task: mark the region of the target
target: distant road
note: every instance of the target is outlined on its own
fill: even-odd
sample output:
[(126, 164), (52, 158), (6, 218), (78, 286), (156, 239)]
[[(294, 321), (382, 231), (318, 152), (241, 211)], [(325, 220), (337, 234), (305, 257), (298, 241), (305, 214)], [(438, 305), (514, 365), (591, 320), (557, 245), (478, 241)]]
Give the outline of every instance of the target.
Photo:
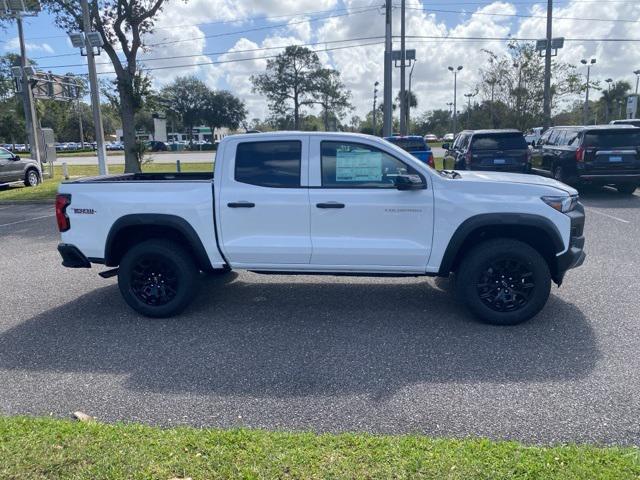
[[(215, 151), (207, 151), (205, 152), (160, 152), (149, 154), (154, 163), (175, 163), (178, 159), (183, 163), (202, 163), (213, 162), (215, 158)], [(64, 161), (69, 165), (97, 165), (97, 156), (80, 156), (76, 157), (58, 157), (56, 164), (61, 165)], [(107, 160), (108, 164), (124, 164), (124, 155), (108, 155)], [(432, 147), (434, 157), (443, 157), (445, 152), (441, 147)]]

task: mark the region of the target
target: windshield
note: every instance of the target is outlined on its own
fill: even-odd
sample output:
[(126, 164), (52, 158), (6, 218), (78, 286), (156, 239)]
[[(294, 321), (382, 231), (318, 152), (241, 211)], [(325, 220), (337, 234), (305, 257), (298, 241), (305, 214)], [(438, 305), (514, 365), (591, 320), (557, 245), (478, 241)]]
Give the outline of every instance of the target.
[(409, 152), (419, 151), (423, 151), (428, 150), (428, 148), (425, 141), (421, 139), (394, 138), (393, 138), (389, 138), (388, 141)]
[(502, 134), (480, 135), (474, 136), (471, 148), (475, 150), (503, 150), (526, 149), (528, 148), (523, 135), (519, 133), (511, 133), (509, 134)]
[(635, 147), (640, 146), (640, 132), (634, 132), (627, 130), (621, 130), (617, 131), (589, 132), (585, 135), (585, 147), (601, 147), (605, 148), (626, 147)]

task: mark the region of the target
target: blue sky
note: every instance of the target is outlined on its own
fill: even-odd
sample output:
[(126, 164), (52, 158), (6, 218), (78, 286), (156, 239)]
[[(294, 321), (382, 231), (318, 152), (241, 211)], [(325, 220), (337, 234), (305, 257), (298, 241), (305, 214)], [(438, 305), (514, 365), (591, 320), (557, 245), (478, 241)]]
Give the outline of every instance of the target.
[[(312, 44), (313, 49), (342, 48), (319, 53), (322, 61), (340, 71), (344, 82), (352, 91), (357, 114), (363, 115), (370, 106), (373, 81), (382, 79), (382, 47), (376, 37), (384, 34), (383, 16), (380, 10), (381, 0), (191, 0), (185, 4), (178, 0), (170, 0), (161, 14), (156, 32), (145, 40), (154, 45), (143, 57), (148, 68), (164, 67), (151, 72), (158, 87), (179, 75), (194, 74), (206, 81), (211, 87), (229, 89), (246, 100), (252, 116), (264, 116), (267, 110), (263, 99), (252, 92), (248, 76), (264, 69), (266, 61), (263, 57), (277, 53), (273, 48), (293, 43)], [(444, 107), (451, 98), (452, 79), (446, 67), (452, 64), (465, 66), (459, 77), (460, 95), (473, 89), (478, 80), (478, 70), (487, 59), (480, 51), (487, 48), (497, 52), (506, 51), (506, 42), (502, 40), (460, 40), (466, 38), (542, 37), (544, 33), (546, 3), (524, 0), (490, 2), (478, 0), (425, 1), (407, 0), (407, 29), (409, 35), (444, 37), (448, 39), (423, 38), (410, 40), (407, 47), (417, 49), (418, 62), (412, 80), (421, 111)], [(640, 38), (640, 2), (629, 0), (565, 0), (556, 2), (554, 36), (597, 39), (624, 38)], [(49, 15), (43, 13), (24, 22), (29, 55), (45, 70), (50, 69), (56, 73), (85, 73), (84, 60), (68, 41), (65, 33), (57, 28)], [(597, 57), (598, 63), (592, 74), (596, 79), (609, 77), (634, 81), (632, 71), (640, 67), (640, 42), (569, 41), (560, 53), (560, 59), (576, 64), (584, 57)], [(6, 51), (17, 51), (16, 25), (10, 25), (0, 36), (0, 48)], [(399, 8), (394, 8), (394, 33), (399, 34)], [(205, 64), (220, 61), (230, 62), (216, 65)], [(110, 70), (109, 65), (99, 67), (104, 72)], [(104, 54), (99, 61), (109, 62)], [(395, 71), (395, 88), (399, 77)], [(184, 58), (165, 58), (188, 55)]]

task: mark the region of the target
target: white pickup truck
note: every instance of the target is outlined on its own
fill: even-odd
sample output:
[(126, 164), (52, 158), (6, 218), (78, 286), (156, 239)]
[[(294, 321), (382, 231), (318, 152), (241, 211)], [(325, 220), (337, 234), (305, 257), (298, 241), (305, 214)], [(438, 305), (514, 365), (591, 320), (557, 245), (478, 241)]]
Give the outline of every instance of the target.
[(436, 171), (399, 148), (377, 137), (343, 133), (278, 132), (228, 136), (220, 143), (213, 173), (125, 174), (85, 178), (61, 183), (56, 201), (56, 215), (63, 242), (58, 247), (65, 267), (79, 268), (98, 264), (116, 268), (100, 273), (104, 278), (117, 275), (120, 290), (128, 305), (145, 316), (167, 317), (183, 311), (195, 294), (200, 273), (234, 269), (283, 274), (346, 274), (380, 276), (447, 276), (453, 272), (457, 292), (472, 313), (484, 321), (502, 325), (519, 323), (536, 315), (546, 303), (552, 280), (560, 286), (566, 271), (584, 261), (584, 210), (574, 189), (554, 180), (532, 175), (486, 172)]

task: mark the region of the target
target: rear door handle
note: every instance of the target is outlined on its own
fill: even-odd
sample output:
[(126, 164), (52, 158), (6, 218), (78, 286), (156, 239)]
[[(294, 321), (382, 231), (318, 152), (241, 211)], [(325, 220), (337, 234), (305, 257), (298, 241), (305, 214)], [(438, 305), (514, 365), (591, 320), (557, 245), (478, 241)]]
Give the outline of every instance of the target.
[(255, 203), (243, 201), (239, 202), (231, 202), (226, 205), (231, 208), (251, 208), (255, 207)]
[(330, 209), (338, 209), (345, 208), (345, 204), (336, 202), (328, 202), (326, 203), (317, 203), (316, 206), (317, 208)]

